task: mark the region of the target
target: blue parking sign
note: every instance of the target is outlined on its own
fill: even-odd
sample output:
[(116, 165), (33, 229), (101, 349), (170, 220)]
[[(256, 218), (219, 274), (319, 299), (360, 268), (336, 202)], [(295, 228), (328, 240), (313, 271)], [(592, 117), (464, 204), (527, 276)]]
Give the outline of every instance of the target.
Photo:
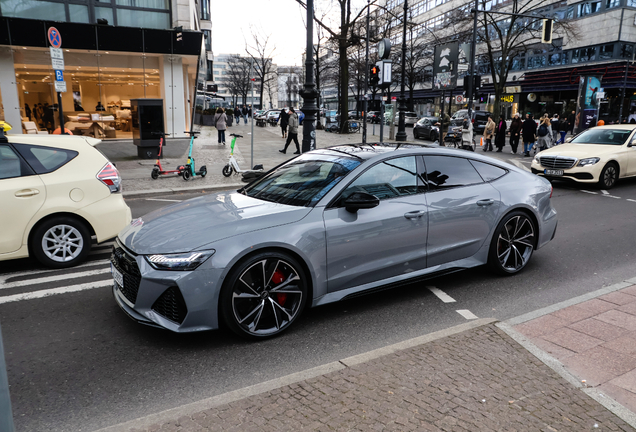
[(55, 70), (56, 80), (57, 81), (64, 81), (63, 75), (63, 71), (59, 70)]

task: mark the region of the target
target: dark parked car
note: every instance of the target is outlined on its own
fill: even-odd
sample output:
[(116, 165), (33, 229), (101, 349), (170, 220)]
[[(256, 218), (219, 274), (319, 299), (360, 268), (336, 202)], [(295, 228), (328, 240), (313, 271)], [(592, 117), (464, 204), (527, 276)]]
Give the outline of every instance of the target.
[(368, 122), (373, 123), (379, 124), (380, 122), (380, 114), (382, 114), (378, 111), (369, 111), (368, 113), (367, 120)]
[(427, 139), (434, 141), (438, 140), (440, 135), (439, 130), (439, 118), (435, 117), (422, 117), (414, 126), (413, 131), (413, 135), (416, 139), (420, 138)]
[[(488, 119), (488, 116), (493, 116), (493, 114), (487, 111), (476, 110), (472, 112), (472, 118), (474, 135), (483, 134), (484, 132), (485, 125)], [(468, 109), (462, 109), (453, 114), (450, 127), (457, 126), (461, 126), (464, 118), (468, 115)]]

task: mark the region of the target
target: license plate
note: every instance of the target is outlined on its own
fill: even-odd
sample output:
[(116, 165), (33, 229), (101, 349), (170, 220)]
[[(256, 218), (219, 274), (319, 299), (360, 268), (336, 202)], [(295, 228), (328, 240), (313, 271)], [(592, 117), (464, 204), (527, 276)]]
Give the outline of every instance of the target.
[(112, 263), (111, 264), (111, 272), (114, 280), (122, 289), (124, 286), (124, 278), (122, 274), (116, 269)]
[(544, 172), (545, 175), (559, 176), (563, 176), (564, 175), (564, 171), (563, 170), (545, 169)]

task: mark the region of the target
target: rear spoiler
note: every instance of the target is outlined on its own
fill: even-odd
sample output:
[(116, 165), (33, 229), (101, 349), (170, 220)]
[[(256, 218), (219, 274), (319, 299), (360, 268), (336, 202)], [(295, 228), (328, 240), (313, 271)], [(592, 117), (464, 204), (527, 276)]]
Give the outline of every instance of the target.
[(100, 139), (98, 139), (90, 137), (84, 137), (85, 141), (90, 145), (94, 147), (95, 146), (101, 143), (103, 141)]

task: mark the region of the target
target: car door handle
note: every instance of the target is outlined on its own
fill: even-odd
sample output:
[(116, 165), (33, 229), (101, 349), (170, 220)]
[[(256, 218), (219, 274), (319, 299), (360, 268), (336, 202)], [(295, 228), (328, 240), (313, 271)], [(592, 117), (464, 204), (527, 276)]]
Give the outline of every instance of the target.
[(404, 214), (404, 217), (408, 219), (416, 219), (421, 217), (425, 215), (426, 213), (426, 211), (415, 211), (411, 212), (408, 212)]
[(481, 200), (477, 201), (477, 205), (480, 206), (488, 206), (493, 204), (494, 202), (494, 200), (490, 199), (484, 199), (486, 200)]
[(22, 190), (15, 192), (15, 196), (18, 197), (28, 197), (32, 196), (37, 195), (41, 192), (40, 191), (36, 189), (25, 189), (23, 190)]

